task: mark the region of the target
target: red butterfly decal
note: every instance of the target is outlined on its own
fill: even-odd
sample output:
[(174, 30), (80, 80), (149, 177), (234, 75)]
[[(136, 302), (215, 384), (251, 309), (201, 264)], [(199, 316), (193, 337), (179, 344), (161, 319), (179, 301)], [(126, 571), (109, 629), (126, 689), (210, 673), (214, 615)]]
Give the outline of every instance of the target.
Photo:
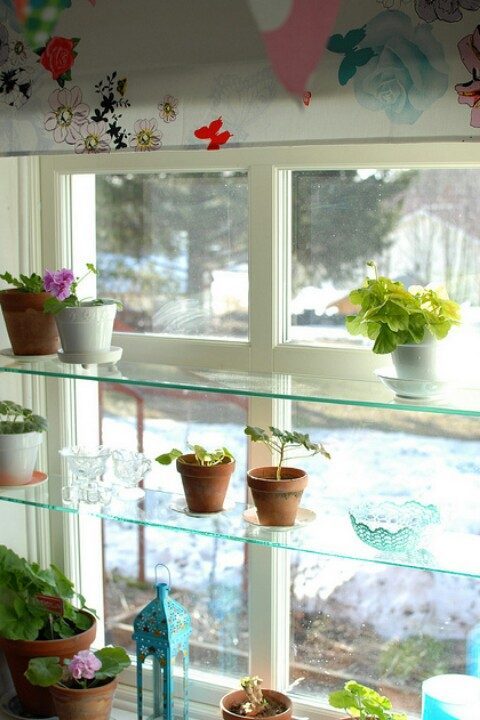
[(193, 132), (198, 139), (206, 140), (210, 140), (207, 150), (216, 150), (220, 149), (220, 146), (226, 143), (233, 135), (228, 131), (219, 132), (223, 124), (222, 116), (213, 121), (207, 126), (203, 126)]

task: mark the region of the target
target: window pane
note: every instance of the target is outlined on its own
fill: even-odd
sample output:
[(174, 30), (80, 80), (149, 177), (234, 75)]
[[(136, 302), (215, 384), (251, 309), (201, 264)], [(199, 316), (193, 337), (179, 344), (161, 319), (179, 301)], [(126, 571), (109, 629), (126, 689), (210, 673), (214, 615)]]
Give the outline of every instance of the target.
[(444, 284), (452, 298), (466, 305), (462, 315), (477, 335), (480, 318), (480, 262), (478, 225), (475, 213), (480, 171), (441, 169), (401, 170), (335, 170), (292, 173), (292, 278), (291, 321), (287, 336), (290, 342), (360, 344), (368, 341), (347, 334), (344, 319), (354, 309), (348, 299), (349, 291), (364, 281), (367, 260), (376, 259), (380, 274), (402, 281), (406, 285)]
[(152, 175), (134, 174), (96, 175), (96, 218), (98, 281), (98, 294), (121, 299), (124, 309), (118, 314), (116, 331), (157, 333), (166, 335), (248, 339), (248, 272), (247, 239), (248, 226), (247, 173), (220, 172), (190, 174), (166, 173)]
[[(154, 596), (155, 564), (164, 563), (171, 572), (172, 596), (183, 604), (191, 615), (193, 630), (190, 646), (192, 667), (208, 672), (239, 676), (248, 671), (247, 603), (242, 588), (246, 587), (247, 577), (246, 553), (244, 544), (181, 533), (165, 532), (157, 529), (112, 522), (103, 522), (103, 543), (106, 640), (113, 643), (121, 643), (132, 652), (135, 646), (131, 639), (133, 618)], [(112, 448), (142, 449), (150, 459), (175, 447), (185, 449), (187, 443), (198, 443), (211, 450), (226, 444), (238, 462), (226, 499), (245, 502), (246, 443), (243, 430), (246, 420), (246, 404), (244, 399), (172, 391), (158, 392), (150, 389), (115, 387), (104, 385), (101, 394), (102, 418), (102, 442)], [(153, 462), (152, 471), (146, 476), (145, 487), (183, 494), (181, 481), (174, 464), (166, 467)], [(165, 495), (165, 502), (173, 502)]]
[[(398, 710), (420, 711), (421, 681), (434, 674), (477, 672), (467, 661), (468, 644), (480, 620), (480, 583), (478, 579), (363, 562), (315, 557), (302, 553), (292, 553), (292, 611), (290, 681), (305, 678), (295, 688), (295, 693), (318, 697), (340, 688), (349, 678), (380, 689), (395, 702)], [(306, 462), (299, 461), (311, 477), (301, 505), (315, 510), (318, 520), (328, 517), (348, 518), (348, 507), (360, 501), (392, 501), (400, 503), (410, 500), (434, 504), (440, 511), (441, 523), (429, 529), (417, 548), (409, 551), (414, 557), (428, 555), (428, 542), (446, 531), (480, 534), (478, 511), (480, 504), (478, 448), (479, 430), (476, 419), (417, 413), (380, 411), (372, 409), (294, 404), (294, 427), (325, 443), (332, 456), (331, 462), (315, 457)], [(344, 531), (355, 535), (348, 522)]]

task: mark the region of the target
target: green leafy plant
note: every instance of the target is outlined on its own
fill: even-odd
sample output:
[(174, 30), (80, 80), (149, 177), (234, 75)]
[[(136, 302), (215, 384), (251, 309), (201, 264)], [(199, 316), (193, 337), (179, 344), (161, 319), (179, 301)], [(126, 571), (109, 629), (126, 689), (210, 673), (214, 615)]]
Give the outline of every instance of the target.
[(450, 671), (450, 653), (445, 642), (426, 635), (416, 635), (400, 640), (396, 640), (389, 643), (382, 652), (379, 659), (378, 668), (383, 677), (389, 677), (409, 683), (416, 683), (427, 677), (444, 674)]
[(32, 410), (21, 406), (11, 401), (0, 401), (0, 434), (19, 434), (31, 432), (44, 432), (47, 428), (47, 420), (41, 416), (33, 414)]
[[(203, 466), (211, 466), (220, 464), (226, 460), (233, 460), (234, 458), (230, 451), (224, 447), (216, 449), (212, 451), (208, 451), (203, 447), (199, 445), (189, 445), (188, 446), (193, 452), (194, 457), (193, 464)], [(171, 451), (158, 456), (155, 460), (163, 465), (169, 465), (175, 460), (187, 454), (173, 447)], [(188, 463), (188, 460), (183, 459), (182, 462)]]
[(101, 686), (110, 682), (125, 669), (130, 666), (131, 662), (129, 657), (124, 648), (108, 646), (94, 652), (90, 650), (81, 651), (71, 659), (64, 660), (62, 665), (59, 657), (40, 657), (30, 659), (25, 676), (32, 685), (47, 687), (57, 684), (74, 689), (87, 689)]
[(33, 273), (29, 276), (23, 274), (19, 274), (19, 278), (14, 277), (10, 272), (6, 271), (2, 274), (0, 274), (0, 279), (1, 279), (12, 285), (21, 292), (38, 293), (45, 292), (44, 282), (41, 276), (35, 273)]
[(352, 680), (345, 683), (343, 690), (336, 691), (330, 694), (328, 700), (331, 707), (344, 710), (353, 718), (357, 718), (360, 720), (407, 720), (407, 716), (403, 713), (398, 713), (393, 711), (391, 701), (386, 697), (381, 695), (374, 690)]
[[(281, 469), (286, 460), (290, 461), (296, 459), (315, 455), (321, 453), (325, 458), (330, 459), (330, 455), (323, 445), (319, 443), (312, 442), (308, 434), (290, 431), (283, 431), (273, 426), (269, 426), (268, 431), (258, 427), (252, 426), (247, 426), (244, 430), (245, 434), (254, 442), (259, 442), (265, 445), (273, 452), (278, 453), (278, 460), (276, 466), (276, 479), (281, 480)], [(302, 448), (306, 451), (296, 455), (290, 455), (290, 452)]]
[[(0, 544), (0, 636), (13, 640), (56, 639), (70, 637), (90, 628), (91, 618), (81, 610), (95, 612), (85, 606), (85, 597), (75, 592), (72, 582), (52, 563), (48, 569), (43, 569), (36, 563), (30, 563), (5, 546)], [(49, 603), (41, 602), (44, 598), (56, 600), (58, 606), (54, 613), (49, 607)]]
[(374, 341), (373, 352), (377, 354), (385, 354), (394, 351), (399, 345), (421, 343), (429, 334), (438, 340), (445, 338), (454, 325), (459, 325), (461, 321), (460, 306), (454, 301), (449, 299), (445, 289), (435, 289), (428, 287), (414, 286), (408, 289), (402, 283), (378, 275), (375, 262), (371, 261), (366, 265), (374, 269), (375, 277), (366, 279), (362, 287), (354, 290), (348, 295), (352, 304), (360, 306), (357, 315), (346, 317), (346, 328), (350, 334), (364, 336)]

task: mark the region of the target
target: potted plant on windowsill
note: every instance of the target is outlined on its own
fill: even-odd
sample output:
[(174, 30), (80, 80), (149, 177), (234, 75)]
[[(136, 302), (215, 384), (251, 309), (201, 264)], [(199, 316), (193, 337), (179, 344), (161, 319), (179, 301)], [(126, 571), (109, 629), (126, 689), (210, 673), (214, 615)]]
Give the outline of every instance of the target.
[(6, 270), (0, 277), (12, 287), (0, 291), (0, 303), (13, 353), (18, 356), (38, 356), (55, 354), (58, 350), (60, 341), (55, 321), (52, 317), (44, 313), (44, 304), (51, 296), (45, 289), (42, 277), (34, 273), (29, 276), (21, 274), (18, 279)]
[(227, 448), (220, 448), (210, 451), (199, 445), (188, 445), (193, 452), (185, 454), (174, 447), (170, 452), (157, 456), (156, 461), (163, 465), (167, 465), (176, 460), (176, 469), (180, 473), (188, 509), (190, 512), (202, 514), (220, 512), (224, 507), (225, 498), (231, 476), (235, 468), (235, 461), (233, 456)]
[(261, 690), (262, 679), (256, 676), (242, 678), (240, 682), (242, 689), (229, 692), (221, 699), (220, 704), (223, 720), (236, 720), (247, 717), (253, 717), (265, 719), (270, 718), (276, 718), (276, 720), (289, 720), (292, 716), (292, 702), (288, 696), (278, 691), (267, 689)]
[(346, 317), (346, 328), (351, 335), (363, 335), (374, 342), (372, 349), (375, 354), (391, 354), (398, 378), (408, 380), (440, 380), (437, 364), (437, 342), (445, 338), (453, 326), (459, 325), (461, 321), (460, 306), (449, 298), (444, 288), (434, 289), (430, 287), (413, 286), (408, 289), (401, 282), (377, 275), (376, 264), (372, 261), (366, 264), (374, 270), (374, 279), (366, 278), (362, 287), (354, 290), (349, 294), (350, 301), (359, 307), (357, 315)]
[(44, 284), (50, 295), (44, 306), (45, 313), (53, 315), (59, 332), (62, 349), (58, 357), (67, 362), (105, 362), (118, 360), (121, 355), (121, 349), (111, 347), (114, 320), (119, 304), (116, 300), (102, 298), (94, 299), (78, 299), (77, 290), (79, 283), (91, 274), (98, 274), (93, 263), (86, 263), (87, 271), (81, 278), (76, 278), (70, 269), (64, 268), (54, 272), (47, 270), (44, 276)]
[(381, 695), (374, 690), (352, 680), (345, 683), (343, 690), (333, 692), (328, 696), (329, 703), (333, 708), (345, 710), (348, 714), (348, 718), (345, 719), (355, 718), (359, 720), (407, 720), (407, 716), (403, 713), (399, 713), (392, 710), (392, 702), (386, 697)]
[[(257, 427), (247, 426), (244, 431), (250, 438), (252, 442), (260, 442), (278, 455), (278, 460), (276, 466), (266, 466), (250, 469), (247, 474), (248, 485), (251, 490), (254, 503), (256, 508), (258, 520), (261, 525), (275, 527), (294, 526), (299, 504), (304, 490), (308, 482), (308, 475), (303, 469), (283, 465), (286, 461), (319, 454), (330, 460), (330, 455), (321, 443), (312, 442), (308, 434), (290, 431), (284, 431), (272, 426), (266, 430)], [(301, 454), (290, 455), (299, 450)]]
[(61, 661), (59, 657), (46, 657), (34, 658), (30, 660), (25, 676), (32, 685), (49, 689), (59, 720), (109, 720), (115, 691), (117, 687), (119, 674), (130, 665), (130, 659), (124, 648), (108, 646), (96, 651), (86, 650), (81, 651), (72, 658)]
[(21, 406), (11, 401), (0, 401), (0, 486), (18, 486), (27, 484), (31, 481), (38, 454), (38, 450), (42, 440), (42, 433), (47, 429), (47, 422), (45, 418), (34, 414), (32, 410)]
[(37, 563), (30, 563), (5, 546), (0, 545), (0, 648), (4, 652), (19, 701), (25, 710), (35, 716), (54, 715), (54, 705), (47, 689), (32, 686), (24, 674), (31, 658), (53, 656), (63, 659), (72, 658), (78, 651), (88, 649), (94, 640), (96, 632), (96, 621), (93, 612), (86, 607), (84, 598), (74, 591), (72, 582), (53, 564), (47, 569), (41, 569)]

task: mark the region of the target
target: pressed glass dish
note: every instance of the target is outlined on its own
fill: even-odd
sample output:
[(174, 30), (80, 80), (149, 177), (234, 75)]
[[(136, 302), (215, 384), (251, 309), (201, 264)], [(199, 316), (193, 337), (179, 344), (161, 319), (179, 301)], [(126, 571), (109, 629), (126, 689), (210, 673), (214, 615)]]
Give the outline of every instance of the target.
[(427, 526), (438, 523), (440, 519), (439, 510), (433, 505), (425, 505), (413, 500), (399, 504), (391, 501), (360, 504), (349, 509), (350, 518), (354, 531), (362, 541), (378, 550), (390, 552), (400, 552), (416, 548), (423, 532)]

